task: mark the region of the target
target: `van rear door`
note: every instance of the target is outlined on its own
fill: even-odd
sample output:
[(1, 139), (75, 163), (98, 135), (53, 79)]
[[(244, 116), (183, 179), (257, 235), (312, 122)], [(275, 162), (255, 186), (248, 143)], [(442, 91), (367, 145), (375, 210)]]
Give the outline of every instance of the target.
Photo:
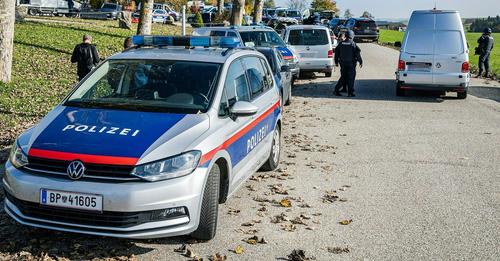
[(436, 13), (436, 29), (434, 33), (434, 50), (433, 83), (437, 85), (459, 85), (466, 80), (461, 71), (463, 62), (468, 61), (468, 53), (462, 23), (459, 14), (455, 12)]

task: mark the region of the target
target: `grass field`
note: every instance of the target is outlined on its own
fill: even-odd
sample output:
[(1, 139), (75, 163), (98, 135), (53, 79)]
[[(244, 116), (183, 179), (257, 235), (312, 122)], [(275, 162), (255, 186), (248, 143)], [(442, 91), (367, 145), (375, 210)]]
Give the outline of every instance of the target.
[[(81, 42), (82, 35), (86, 33), (92, 35), (101, 57), (106, 57), (122, 50), (124, 38), (134, 34), (136, 30), (119, 29), (117, 21), (103, 21), (72, 19), (70, 24), (67, 19), (44, 18), (43, 21), (29, 21), (16, 24), (15, 28), (13, 74), (13, 81), (8, 84), (0, 84), (0, 149), (4, 146), (9, 145), (20, 132), (43, 116), (60, 101), (77, 81), (76, 66), (70, 63), (70, 56), (75, 45)], [(153, 26), (153, 34), (180, 34), (180, 27), (157, 24)], [(45, 21), (49, 19), (56, 21)]]
[[(391, 30), (380, 30), (380, 36), (379, 43), (394, 45), (396, 41), (403, 41), (404, 32), (395, 31)], [(466, 33), (466, 37), (470, 48), (470, 52), (469, 59), (471, 63), (474, 72), (478, 67), (478, 56), (473, 55), (474, 49), (477, 45), (477, 40), (481, 35), (481, 33)], [(497, 75), (500, 75), (500, 48), (496, 47), (493, 50), (490, 60), (491, 71)], [(500, 44), (500, 33), (494, 33), (493, 35), (496, 45)]]

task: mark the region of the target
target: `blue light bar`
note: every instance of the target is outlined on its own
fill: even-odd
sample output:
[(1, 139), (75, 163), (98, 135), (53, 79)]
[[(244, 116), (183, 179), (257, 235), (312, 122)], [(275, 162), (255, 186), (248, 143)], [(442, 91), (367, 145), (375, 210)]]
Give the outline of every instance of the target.
[(172, 46), (195, 47), (210, 47), (231, 48), (235, 48), (241, 46), (241, 43), (239, 39), (235, 37), (218, 37), (196, 36), (167, 36), (137, 35), (132, 37), (132, 41), (135, 46)]

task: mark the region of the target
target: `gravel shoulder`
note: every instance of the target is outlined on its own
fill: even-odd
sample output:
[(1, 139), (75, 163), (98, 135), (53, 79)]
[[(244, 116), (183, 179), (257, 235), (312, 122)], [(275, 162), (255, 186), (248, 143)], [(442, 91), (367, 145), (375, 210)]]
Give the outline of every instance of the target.
[[(274, 172), (258, 172), (248, 181), (220, 209), (217, 237), (210, 242), (195, 242), (186, 237), (135, 241), (85, 236), (28, 228), (16, 224), (0, 211), (0, 259), (42, 258), (46, 256), (73, 259), (190, 260), (174, 250), (185, 244), (194, 253), (205, 259), (218, 252), (227, 256), (229, 260), (285, 260), (294, 249), (304, 250), (306, 256), (319, 260), (362, 259), (416, 260), (429, 259), (467, 259), (494, 260), (500, 256), (498, 245), (500, 238), (500, 198), (498, 192), (500, 185), (500, 106), (494, 95), (485, 95), (481, 98), (470, 96), (465, 100), (458, 100), (452, 96), (440, 97), (433, 94), (413, 92), (407, 97), (395, 97), (394, 76), (398, 54), (395, 50), (371, 44), (361, 44), (365, 67), (358, 71), (357, 94), (356, 98), (336, 97), (332, 95), (332, 79), (322, 78), (300, 80), (293, 90), (294, 99), (291, 106), (285, 107), (284, 124), (284, 148), (280, 169)], [(263, 237), (267, 243), (254, 245), (243, 241), (253, 236)], [(473, 79), (474, 90), (491, 86), (482, 81)], [(241, 255), (233, 252), (239, 244), (245, 251)]]

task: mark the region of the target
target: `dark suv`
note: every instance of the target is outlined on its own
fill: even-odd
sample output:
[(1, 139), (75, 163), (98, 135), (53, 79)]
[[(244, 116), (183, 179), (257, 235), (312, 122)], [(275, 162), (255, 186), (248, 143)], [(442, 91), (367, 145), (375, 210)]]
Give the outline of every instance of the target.
[(328, 26), (333, 32), (337, 37), (340, 29), (346, 21), (346, 19), (342, 18), (332, 18), (329, 22)]
[(355, 34), (355, 40), (367, 40), (378, 41), (379, 37), (379, 29), (374, 20), (367, 18), (350, 18), (344, 25), (340, 30), (343, 31), (352, 30)]

